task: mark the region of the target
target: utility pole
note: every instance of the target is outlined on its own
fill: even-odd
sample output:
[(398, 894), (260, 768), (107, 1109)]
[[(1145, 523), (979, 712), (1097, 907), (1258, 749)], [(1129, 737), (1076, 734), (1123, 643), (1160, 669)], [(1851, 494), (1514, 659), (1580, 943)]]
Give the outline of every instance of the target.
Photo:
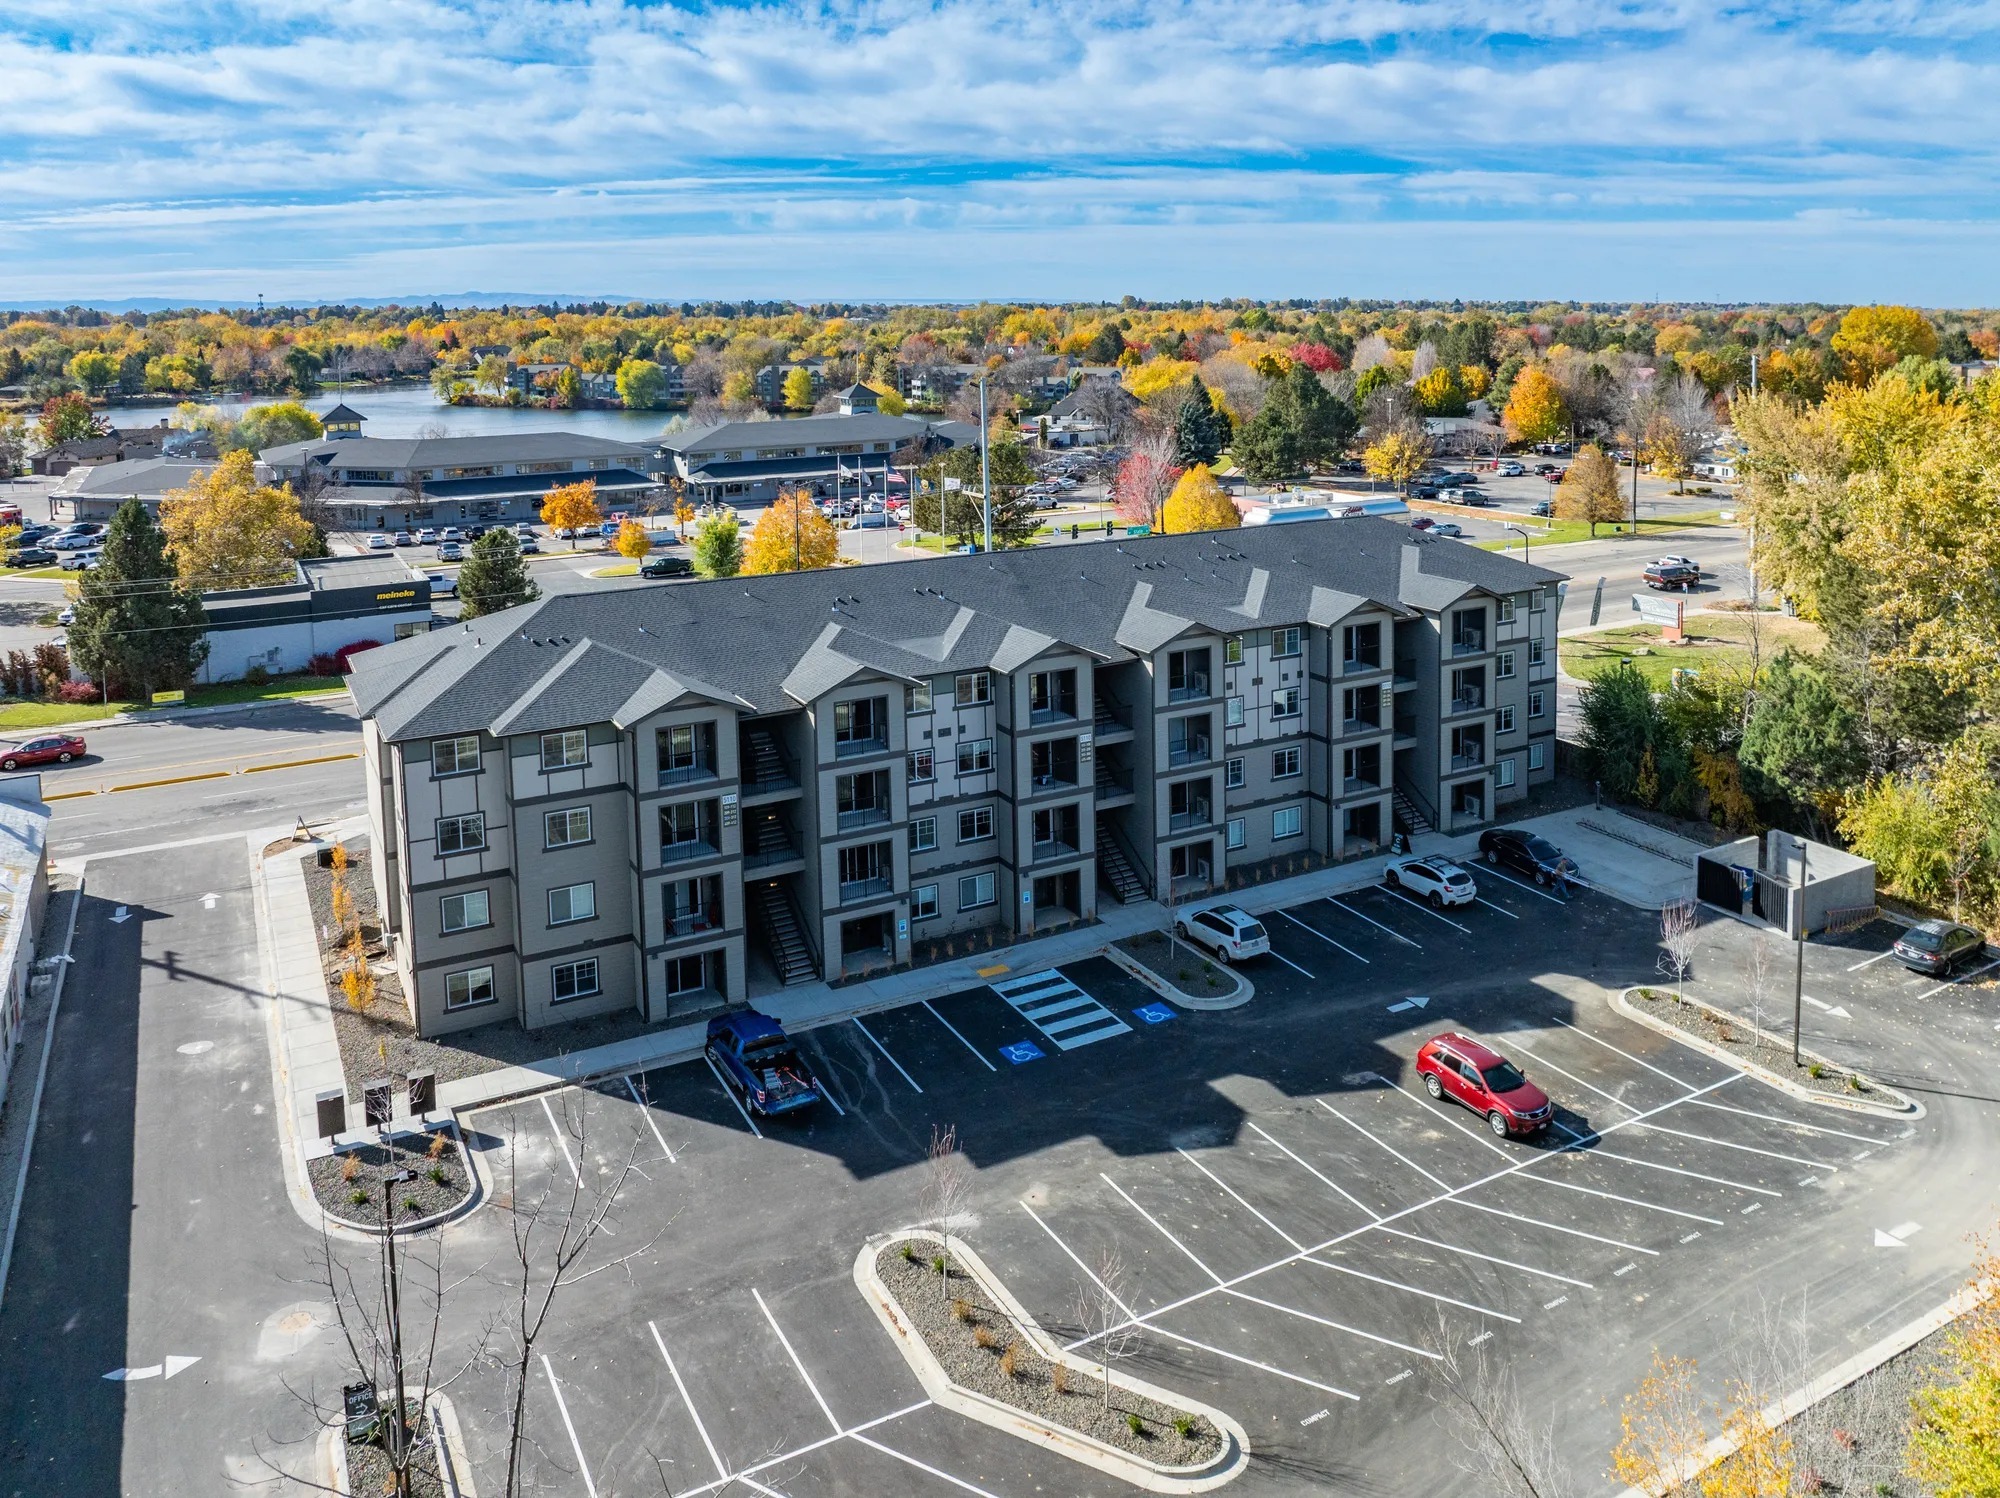
[(993, 547), (990, 477), (989, 434), (987, 408), (987, 374), (982, 374), (979, 381), (980, 401), (980, 437), (983, 528), (983, 550), (990, 555)]
[(394, 1188), (409, 1178), (409, 1172), (399, 1171), (390, 1174), (383, 1182), (383, 1204), (388, 1322), (394, 1378), (394, 1402), (388, 1427), (389, 1453), (395, 1474), (397, 1498), (410, 1498), (407, 1452), (410, 1430), (406, 1415), (406, 1394), (400, 1306), (400, 1289), (396, 1255), (394, 1213)]
[(1807, 844), (1800, 838), (1798, 845), (1800, 863), (1798, 883), (1795, 888), (1796, 898), (1795, 908), (1789, 913), (1793, 918), (1795, 946), (1795, 985), (1792, 1059), (1795, 1067), (1801, 1064), (1800, 1045), (1800, 1029), (1802, 1021), (1803, 944), (1805, 921), (1803, 897), (1807, 882), (1806, 869)]

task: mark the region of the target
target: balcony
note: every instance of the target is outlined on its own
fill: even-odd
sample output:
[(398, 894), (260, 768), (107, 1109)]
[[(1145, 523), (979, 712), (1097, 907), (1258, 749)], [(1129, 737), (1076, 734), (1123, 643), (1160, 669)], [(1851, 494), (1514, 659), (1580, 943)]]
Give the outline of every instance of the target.
[(865, 738), (852, 738), (835, 741), (835, 759), (845, 760), (887, 753), (889, 748), (886, 730)]
[(1060, 839), (1033, 842), (1031, 849), (1031, 862), (1037, 864), (1079, 856), (1080, 850), (1072, 842)]
[(1454, 635), (1450, 643), (1451, 654), (1455, 657), (1461, 657), (1486, 653), (1487, 641), (1484, 631), (1465, 631)]
[(1171, 812), (1169, 818), (1169, 830), (1176, 833), (1211, 826), (1212, 812), (1210, 804), (1206, 801), (1193, 804), (1187, 810)]
[(1193, 673), (1182, 678), (1179, 685), (1170, 685), (1168, 691), (1168, 703), (1173, 704), (1194, 701), (1205, 700), (1211, 696), (1210, 677), (1205, 673)]
[(1170, 744), (1168, 752), (1168, 765), (1175, 768), (1209, 762), (1212, 757), (1211, 741), (1204, 738), (1183, 743), (1177, 746)]
[(1342, 673), (1349, 675), (1375, 672), (1382, 669), (1379, 653), (1366, 655), (1345, 657), (1342, 662)]
[(888, 806), (869, 806), (837, 812), (837, 828), (842, 832), (889, 823), (893, 817)]
[(1453, 773), (1481, 768), (1486, 762), (1483, 750), (1472, 750), (1474, 751), (1453, 754), (1449, 761), (1449, 770)]
[(719, 912), (703, 909), (673, 916), (665, 922), (667, 939), (677, 939), (723, 929), (723, 922)]
[(838, 899), (840, 904), (847, 905), (889, 894), (893, 888), (893, 881), (889, 877), (878, 875), (866, 878), (841, 882), (838, 886)]
[(1341, 730), (1342, 736), (1354, 736), (1379, 733), (1382, 728), (1378, 719), (1349, 718), (1342, 721)]
[(1362, 775), (1345, 778), (1342, 784), (1342, 796), (1350, 796), (1380, 790), (1379, 775), (1373, 778)]
[(1483, 692), (1463, 692), (1452, 697), (1446, 705), (1446, 715), (1452, 715), (1480, 711), (1485, 708), (1485, 697)]
[(710, 831), (705, 829), (694, 838), (662, 843), (661, 860), (663, 864), (681, 863), (720, 856), (720, 850)]
[(713, 781), (719, 777), (714, 764), (704, 761), (698, 761), (688, 764), (663, 767), (659, 772), (659, 785), (663, 788), (684, 786)]

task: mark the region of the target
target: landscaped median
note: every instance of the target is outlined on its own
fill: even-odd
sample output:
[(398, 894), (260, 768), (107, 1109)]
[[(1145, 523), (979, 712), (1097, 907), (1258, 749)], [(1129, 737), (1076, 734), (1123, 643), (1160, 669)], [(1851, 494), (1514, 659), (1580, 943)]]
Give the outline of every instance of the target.
[(1119, 939), (1103, 953), (1109, 960), (1174, 1004), (1190, 1009), (1217, 1010), (1239, 1007), (1254, 998), (1255, 988), (1248, 978), (1220, 964), (1186, 942), (1155, 931)]
[(1921, 1104), (1895, 1090), (1802, 1047), (1795, 1065), (1791, 1043), (1723, 1011), (1664, 989), (1640, 986), (1617, 993), (1610, 1002), (1622, 1013), (1684, 1045), (1703, 1052), (1800, 1099), (1825, 1106), (1889, 1116), (1920, 1118), (1925, 1112)]
[(1164, 1493), (1196, 1493), (1218, 1488), (1235, 1477), (1248, 1465), (1248, 1437), (1238, 1422), (1218, 1409), (1122, 1374), (1061, 1349), (962, 1239), (913, 1229), (869, 1241), (854, 1261), (855, 1281), (934, 1403), (1146, 1490)]

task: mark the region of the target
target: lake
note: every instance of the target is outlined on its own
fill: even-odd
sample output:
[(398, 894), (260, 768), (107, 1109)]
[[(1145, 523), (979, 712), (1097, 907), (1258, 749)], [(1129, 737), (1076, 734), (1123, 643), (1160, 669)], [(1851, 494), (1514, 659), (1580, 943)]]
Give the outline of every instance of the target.
[[(365, 418), (363, 435), (382, 438), (407, 438), (440, 426), (453, 437), (557, 429), (638, 443), (657, 437), (675, 413), (610, 410), (561, 411), (445, 405), (426, 385), (323, 392), (304, 403), (321, 416), (342, 399)], [(124, 427), (148, 426), (177, 413), (176, 401), (111, 405), (103, 414), (116, 425)], [(235, 414), (253, 404), (266, 404), (283, 397), (228, 397), (203, 400)]]

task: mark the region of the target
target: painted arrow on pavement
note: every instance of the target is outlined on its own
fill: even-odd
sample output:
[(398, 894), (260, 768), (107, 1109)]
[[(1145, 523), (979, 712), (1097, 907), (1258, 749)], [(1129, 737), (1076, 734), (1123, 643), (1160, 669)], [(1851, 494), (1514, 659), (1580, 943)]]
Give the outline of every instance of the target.
[(1832, 1017), (1845, 1018), (1853, 1017), (1843, 1006), (1831, 1005), (1807, 995), (1800, 995), (1804, 1002), (1818, 1009)]
[(214, 910), (219, 899), (218, 895), (212, 892), (202, 895), (201, 900), (202, 905), (205, 910)]
[(163, 1364), (115, 1369), (101, 1376), (107, 1381), (129, 1382), (157, 1378), (170, 1379), (202, 1359), (197, 1356), (169, 1355)]
[(112, 923), (122, 923), (129, 919), (130, 912), (128, 907), (120, 904), (109, 918)]
[(1428, 996), (1411, 997), (1399, 1003), (1388, 1006), (1388, 1012), (1393, 1013), (1401, 1012), (1413, 1009), (1424, 1009), (1430, 1001)]
[(1875, 1229), (1873, 1237), (1874, 1245), (1879, 1248), (1901, 1248), (1907, 1246), (1907, 1240), (1921, 1230), (1921, 1225), (1914, 1222), (1907, 1222), (1887, 1231)]

